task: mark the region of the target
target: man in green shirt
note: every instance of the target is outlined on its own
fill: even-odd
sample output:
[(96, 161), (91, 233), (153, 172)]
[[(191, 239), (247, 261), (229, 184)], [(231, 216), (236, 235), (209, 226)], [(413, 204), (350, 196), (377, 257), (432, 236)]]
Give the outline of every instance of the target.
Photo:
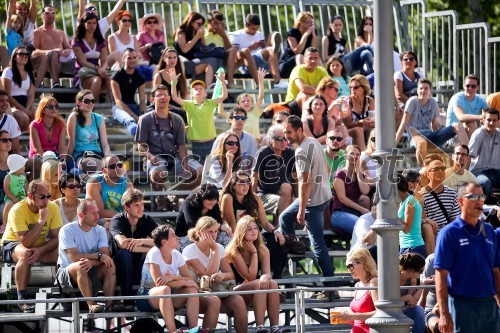
[(334, 129), (327, 132), (327, 146), (324, 150), (324, 153), (329, 166), (329, 178), (330, 188), (332, 188), (334, 179), (333, 177), (337, 169), (343, 166), (344, 162), (344, 150), (340, 148), (345, 145), (344, 140), (342, 133), (339, 129)]

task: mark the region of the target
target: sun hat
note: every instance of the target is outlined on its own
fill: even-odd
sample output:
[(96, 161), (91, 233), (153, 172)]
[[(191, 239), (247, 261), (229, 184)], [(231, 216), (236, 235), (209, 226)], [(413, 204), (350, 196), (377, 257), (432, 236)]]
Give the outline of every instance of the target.
[(57, 160), (58, 158), (55, 152), (51, 151), (47, 151), (43, 153), (42, 158), (42, 163), (46, 162), (47, 161), (52, 159)]
[(10, 154), (7, 160), (7, 164), (9, 169), (9, 173), (14, 173), (18, 171), (20, 169), (26, 165), (27, 159), (20, 155), (16, 154)]
[(138, 26), (140, 31), (146, 31), (146, 29), (145, 24), (147, 19), (152, 18), (156, 18), (158, 22), (157, 27), (158, 30), (163, 31), (164, 21), (161, 15), (156, 13), (150, 13), (143, 16), (143, 17), (139, 19)]

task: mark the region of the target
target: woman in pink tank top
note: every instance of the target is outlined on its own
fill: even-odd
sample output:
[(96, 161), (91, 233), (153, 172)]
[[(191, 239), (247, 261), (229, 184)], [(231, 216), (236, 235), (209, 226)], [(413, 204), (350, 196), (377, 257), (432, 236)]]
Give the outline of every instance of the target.
[[(374, 305), (378, 298), (378, 294), (377, 290), (356, 290), (352, 301), (350, 305), (350, 310), (332, 316), (343, 322), (350, 322), (353, 326), (351, 332), (358, 333), (369, 332), (369, 328), (365, 323), (366, 320), (375, 314), (376, 309)], [(352, 277), (360, 280), (355, 287), (377, 287), (377, 275), (376, 264), (369, 251), (364, 248), (359, 248), (349, 253), (346, 262), (346, 268), (351, 272)]]

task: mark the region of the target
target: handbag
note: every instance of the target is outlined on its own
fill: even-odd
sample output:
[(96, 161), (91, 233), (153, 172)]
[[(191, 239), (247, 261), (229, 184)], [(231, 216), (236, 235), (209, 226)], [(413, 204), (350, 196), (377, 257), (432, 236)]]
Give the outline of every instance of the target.
[(287, 250), (287, 252), (291, 254), (304, 255), (307, 249), (306, 245), (295, 236), (293, 235), (284, 235), (285, 241), (285, 246)]
[(99, 76), (98, 72), (94, 68), (86, 67), (82, 67), (78, 70), (78, 74), (77, 74), (81, 82), (82, 81), (91, 77)]
[(218, 47), (213, 43), (212, 43), (208, 45), (202, 45), (197, 48), (194, 52), (194, 56), (201, 59), (204, 58), (212, 57), (219, 58), (223, 58), (225, 55), (225, 49), (222, 47)]
[[(235, 280), (227, 280), (219, 282), (216, 282), (212, 280), (209, 276), (205, 275), (199, 278), (199, 284), (201, 291), (206, 292), (227, 292), (232, 291), (235, 285)], [(229, 295), (224, 295), (218, 297), (222, 298), (226, 297)]]

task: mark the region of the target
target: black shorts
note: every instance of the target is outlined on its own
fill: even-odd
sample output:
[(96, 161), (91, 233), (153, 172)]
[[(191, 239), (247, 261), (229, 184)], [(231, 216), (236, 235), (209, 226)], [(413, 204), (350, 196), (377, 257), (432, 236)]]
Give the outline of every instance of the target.
[(14, 262), (12, 254), (16, 246), (20, 244), (20, 242), (15, 241), (11, 241), (9, 242), (5, 242), (1, 248), (1, 252), (3, 260), (4, 261), (8, 263), (12, 263)]

